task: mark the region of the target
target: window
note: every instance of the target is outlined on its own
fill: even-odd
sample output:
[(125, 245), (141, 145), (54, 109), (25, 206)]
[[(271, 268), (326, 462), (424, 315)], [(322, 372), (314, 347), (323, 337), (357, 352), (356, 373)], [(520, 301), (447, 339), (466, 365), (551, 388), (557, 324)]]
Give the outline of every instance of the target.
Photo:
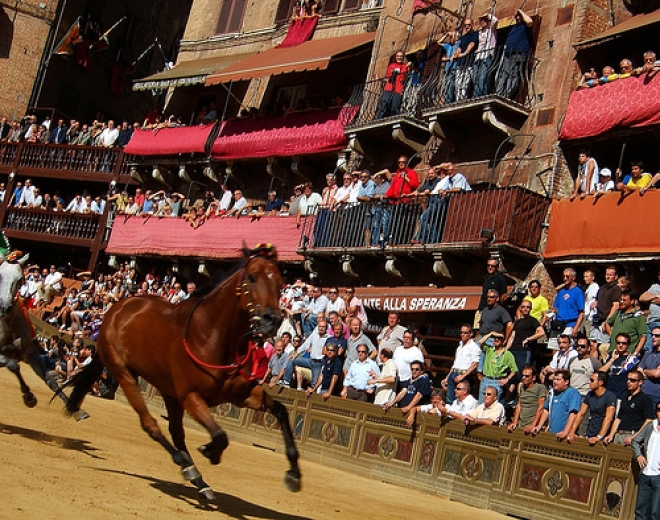
[(299, 101), (305, 101), (306, 95), (307, 85), (298, 85), (296, 86), (282, 87), (277, 91), (276, 102), (279, 105), (286, 103), (289, 108), (295, 108)]
[(223, 34), (239, 32), (241, 31), (247, 0), (224, 0), (222, 6), (216, 32), (216, 34)]

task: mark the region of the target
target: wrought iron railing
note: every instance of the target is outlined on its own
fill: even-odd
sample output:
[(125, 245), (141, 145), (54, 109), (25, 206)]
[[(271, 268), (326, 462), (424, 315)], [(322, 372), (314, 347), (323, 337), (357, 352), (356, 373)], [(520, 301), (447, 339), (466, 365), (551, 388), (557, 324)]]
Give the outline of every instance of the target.
[(452, 105), (459, 106), (472, 100), (492, 96), (511, 100), (527, 108), (531, 108), (535, 100), (534, 71), (539, 61), (528, 53), (509, 51), (506, 46), (499, 46), (493, 49), (482, 51), (458, 60), (441, 63), (422, 85), (416, 85), (412, 74), (408, 73), (404, 81), (404, 87), (399, 111), (392, 112), (386, 105), (387, 97), (384, 93), (385, 79), (376, 79), (355, 86), (347, 105), (360, 107), (360, 111), (350, 126), (360, 126), (384, 119), (404, 117), (421, 120), (423, 113), (443, 106)]
[(499, 46), (489, 50), (482, 51), (456, 61), (446, 62), (437, 67), (419, 91), (419, 106), (423, 113), (443, 106), (465, 104), (471, 100), (491, 96), (495, 96), (513, 101), (527, 108), (531, 108), (536, 98), (534, 76), (538, 60), (528, 53), (509, 50), (506, 46)]
[(476, 192), (457, 193), (444, 198), (436, 195), (411, 197), (394, 200), (374, 201), (343, 205), (331, 208), (325, 207), (316, 208), (316, 213), (302, 220), (299, 249), (341, 249), (382, 248), (425, 244), (431, 246), (494, 243), (503, 243), (534, 251), (538, 248), (542, 227), (549, 205), (549, 199), (520, 187), (512, 187)]
[(9, 230), (85, 240), (94, 240), (98, 232), (102, 215), (92, 213), (86, 214), (62, 212), (56, 212), (49, 210), (26, 208), (13, 208), (7, 208), (5, 219), (5, 229)]

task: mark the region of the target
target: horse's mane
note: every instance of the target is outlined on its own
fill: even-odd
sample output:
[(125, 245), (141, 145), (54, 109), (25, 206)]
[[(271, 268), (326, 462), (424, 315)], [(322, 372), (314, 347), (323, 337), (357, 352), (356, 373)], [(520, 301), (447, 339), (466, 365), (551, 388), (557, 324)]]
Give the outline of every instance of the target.
[(252, 249), (243, 248), (243, 258), (234, 266), (229, 271), (223, 272), (216, 272), (208, 283), (195, 289), (191, 296), (196, 297), (203, 297), (207, 295), (217, 287), (224, 283), (228, 279), (245, 266), (250, 259), (257, 256), (261, 256), (270, 259), (276, 259), (276, 251), (274, 245), (267, 243), (260, 243)]
[(207, 295), (241, 269), (247, 263), (247, 259), (243, 258), (228, 271), (225, 272), (217, 271), (213, 276), (209, 282), (195, 289), (192, 294), (193, 297), (203, 297)]

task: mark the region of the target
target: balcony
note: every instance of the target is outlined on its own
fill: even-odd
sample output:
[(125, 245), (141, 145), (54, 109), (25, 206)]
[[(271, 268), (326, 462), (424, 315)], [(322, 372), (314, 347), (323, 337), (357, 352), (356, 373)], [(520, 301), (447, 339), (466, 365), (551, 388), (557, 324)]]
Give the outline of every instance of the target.
[(10, 238), (16, 238), (20, 239), (91, 248), (98, 235), (103, 216), (98, 214), (88, 214), (57, 212), (47, 210), (10, 207), (6, 209), (4, 227), (5, 234)]
[(126, 167), (123, 150), (119, 148), (108, 148), (88, 146), (46, 144), (2, 142), (0, 146), (0, 173), (8, 174), (12, 172), (18, 175), (97, 182), (108, 182), (119, 175), (122, 182), (130, 181)]
[(382, 285), (387, 274), (393, 277), (386, 282), (419, 285), (438, 282), (434, 276), (449, 279), (468, 276), (469, 264), (477, 259), (506, 250), (509, 269), (515, 269), (514, 264), (527, 265), (529, 261), (539, 258), (538, 250), (550, 199), (519, 187), (453, 194), (445, 200), (422, 197), (380, 202), (364, 203), (331, 209), (320, 207), (316, 215), (304, 218), (297, 251), (315, 264), (314, 272), (330, 267), (333, 259), (339, 260), (345, 273), (360, 280), (362, 284), (372, 283)]

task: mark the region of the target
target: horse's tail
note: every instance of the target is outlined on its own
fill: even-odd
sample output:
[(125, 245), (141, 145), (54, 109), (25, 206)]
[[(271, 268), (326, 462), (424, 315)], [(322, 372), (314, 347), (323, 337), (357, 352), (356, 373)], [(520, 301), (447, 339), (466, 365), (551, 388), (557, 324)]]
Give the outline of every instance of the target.
[(72, 392), (66, 405), (66, 413), (70, 416), (78, 412), (85, 397), (92, 387), (94, 383), (98, 381), (105, 367), (98, 356), (93, 356), (92, 361), (77, 375), (77, 379), (74, 384)]

